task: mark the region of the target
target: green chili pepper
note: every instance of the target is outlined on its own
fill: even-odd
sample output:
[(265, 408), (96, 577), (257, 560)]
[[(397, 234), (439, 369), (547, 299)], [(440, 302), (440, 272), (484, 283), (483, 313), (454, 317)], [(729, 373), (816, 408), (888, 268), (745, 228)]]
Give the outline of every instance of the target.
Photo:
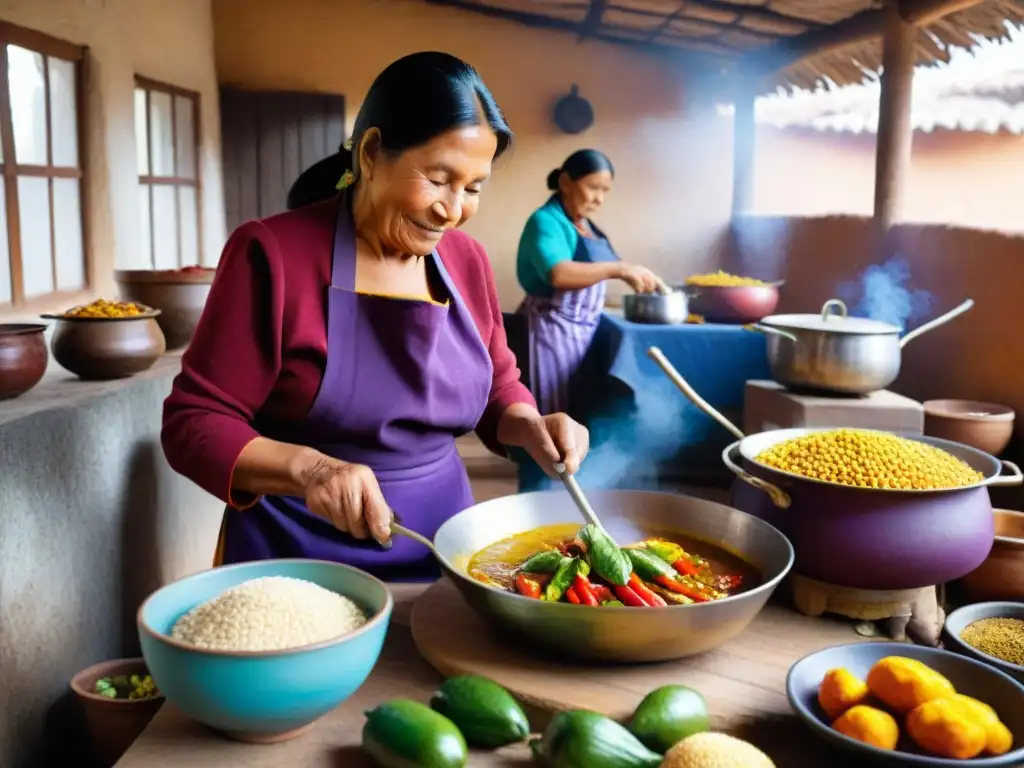
[(521, 570), (526, 573), (555, 573), (565, 560), (570, 560), (558, 550), (552, 550), (537, 553), (530, 557), (521, 565)]
[(671, 542), (660, 540), (649, 540), (645, 542), (647, 551), (648, 551), (670, 564), (686, 556), (685, 550), (679, 545)]
[(626, 585), (633, 570), (633, 566), (625, 553), (617, 546), (612, 538), (601, 528), (592, 524), (588, 524), (581, 530), (580, 537), (587, 547), (592, 568), (603, 579), (615, 585), (620, 586)]
[(575, 558), (566, 558), (565, 562), (560, 565), (552, 578), (545, 587), (544, 599), (551, 602), (559, 602), (567, 590), (572, 584), (577, 574), (585, 576), (589, 574), (590, 568), (585, 561)]
[(115, 688), (110, 687), (98, 692), (98, 695), (108, 698), (117, 698), (117, 692)]
[(645, 581), (653, 581), (658, 577), (666, 577), (673, 580), (677, 579), (677, 573), (673, 567), (665, 561), (653, 554), (641, 549), (627, 549), (625, 551), (638, 576)]
[(624, 605), (621, 601), (617, 600), (609, 600), (601, 603), (601, 607), (624, 607)]
[(95, 692), (100, 693), (108, 689), (113, 688), (108, 678), (101, 678), (96, 681), (94, 688)]

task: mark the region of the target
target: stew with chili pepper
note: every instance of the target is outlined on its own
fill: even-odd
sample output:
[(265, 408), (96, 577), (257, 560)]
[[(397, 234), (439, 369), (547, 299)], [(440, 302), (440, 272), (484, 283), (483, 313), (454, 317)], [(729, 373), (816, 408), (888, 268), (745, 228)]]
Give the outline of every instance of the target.
[(481, 582), (534, 599), (596, 607), (620, 606), (654, 608), (713, 601), (744, 592), (760, 585), (760, 573), (743, 559), (719, 547), (682, 534), (665, 533), (619, 548), (603, 529), (588, 525), (581, 529), (578, 524), (560, 524), (535, 529), (500, 540), (474, 554), (469, 561), (468, 574)]

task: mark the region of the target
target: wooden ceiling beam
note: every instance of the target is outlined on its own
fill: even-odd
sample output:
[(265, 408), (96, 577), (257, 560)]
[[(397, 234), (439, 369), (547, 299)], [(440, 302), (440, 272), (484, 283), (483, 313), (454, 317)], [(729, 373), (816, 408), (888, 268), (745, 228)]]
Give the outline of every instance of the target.
[(765, 7), (727, 2), (723, 0), (689, 0), (690, 5), (701, 7), (714, 11), (732, 13), (759, 19), (769, 22), (816, 28), (823, 27), (821, 23), (805, 18), (792, 16), (771, 10)]
[(603, 17), (608, 0), (590, 0), (589, 7), (581, 25), (580, 40), (599, 32), (601, 28)]
[(823, 53), (852, 44), (878, 38), (882, 33), (885, 15), (883, 9), (869, 9), (829, 26), (796, 36), (775, 44), (750, 51), (742, 57), (743, 64), (751, 71), (766, 73), (776, 72), (812, 55)]
[(944, 17), (980, 4), (984, 0), (899, 0), (899, 12), (904, 21), (915, 26), (926, 26), (939, 20)]

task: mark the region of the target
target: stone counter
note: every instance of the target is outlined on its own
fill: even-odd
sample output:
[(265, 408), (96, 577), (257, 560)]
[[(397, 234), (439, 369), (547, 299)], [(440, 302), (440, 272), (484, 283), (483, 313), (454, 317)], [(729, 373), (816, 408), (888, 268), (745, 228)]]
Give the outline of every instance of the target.
[(168, 354), (148, 371), (126, 380), (84, 383), (51, 363), (52, 369), (35, 389), (14, 400), (0, 402), (0, 766), (82, 765), (76, 757), (77, 708), (68, 706), (68, 681), (75, 672), (97, 661), (138, 653), (133, 617), (140, 602), (158, 586), (187, 573), (209, 567), (219, 526), (221, 504), (168, 467), (159, 444), (162, 403), (180, 366), (180, 354)]

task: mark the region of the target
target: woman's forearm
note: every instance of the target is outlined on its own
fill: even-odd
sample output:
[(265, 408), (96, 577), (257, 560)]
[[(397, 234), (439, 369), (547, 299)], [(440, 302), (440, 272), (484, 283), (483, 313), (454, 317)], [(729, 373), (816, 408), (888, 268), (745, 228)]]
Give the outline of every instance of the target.
[(581, 290), (610, 279), (620, 279), (623, 273), (624, 264), (620, 262), (585, 263), (573, 261), (564, 261), (555, 265), (550, 271), (548, 277), (551, 284), (556, 290)]
[(261, 437), (257, 437), (248, 443), (238, 457), (232, 477), (232, 491), (261, 495), (302, 496), (318, 465), (328, 460), (326, 456), (309, 447), (280, 442)]

